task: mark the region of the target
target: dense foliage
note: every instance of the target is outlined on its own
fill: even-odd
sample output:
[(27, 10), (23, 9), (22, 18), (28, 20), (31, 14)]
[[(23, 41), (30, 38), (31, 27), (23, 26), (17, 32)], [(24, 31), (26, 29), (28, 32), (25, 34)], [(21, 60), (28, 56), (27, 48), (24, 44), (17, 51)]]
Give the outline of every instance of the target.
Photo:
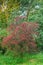
[[(25, 22), (20, 24), (15, 27), (15, 30), (13, 30), (13, 32), (10, 35), (4, 38), (3, 40), (2, 45), (4, 47), (6, 48), (6, 45), (7, 47), (13, 50), (15, 49), (16, 50), (17, 49), (17, 51), (20, 50), (19, 52), (26, 51), (28, 52), (36, 51), (38, 48), (37, 48), (37, 45), (35, 41), (35, 39), (37, 38), (38, 35), (38, 32), (36, 31), (38, 29), (39, 25), (36, 23), (29, 22), (29, 23)], [(12, 31), (12, 28), (11, 31)], [(17, 46), (15, 47), (15, 46)], [(18, 47), (18, 46), (20, 46)], [(22, 51), (21, 50), (22, 49)], [(20, 47), (20, 48), (19, 47)], [(16, 48), (16, 49), (15, 48)]]
[[(2, 44), (2, 48), (4, 44), (6, 48), (6, 45), (10, 47), (9, 48), (12, 46), (13, 48), (13, 45), (11, 44), (19, 43), (23, 44), (22, 43), (24, 44), (25, 43), (22, 39), (27, 39), (25, 40), (27, 44), (27, 40), (28, 42), (29, 46), (30, 47), (30, 43), (32, 47), (31, 48), (34, 48), (35, 47), (34, 44), (36, 44), (36, 45), (39, 49), (43, 50), (43, 0), (0, 0), (0, 47)], [(29, 37), (32, 42), (32, 44), (31, 44), (28, 40), (29, 40)], [(34, 38), (36, 39), (32, 41), (31, 37), (32, 38), (34, 39)], [(32, 30), (35, 29), (39, 29), (35, 31)], [(38, 30), (38, 36), (37, 36), (36, 32), (37, 33)], [(27, 36), (29, 35), (32, 37)], [(37, 27), (38, 25), (39, 27), (40, 28)], [(26, 24), (25, 22), (26, 20)], [(33, 43), (33, 46), (32, 45)], [(27, 46), (28, 48), (28, 45)]]
[(43, 0), (0, 0), (0, 65), (43, 65)]

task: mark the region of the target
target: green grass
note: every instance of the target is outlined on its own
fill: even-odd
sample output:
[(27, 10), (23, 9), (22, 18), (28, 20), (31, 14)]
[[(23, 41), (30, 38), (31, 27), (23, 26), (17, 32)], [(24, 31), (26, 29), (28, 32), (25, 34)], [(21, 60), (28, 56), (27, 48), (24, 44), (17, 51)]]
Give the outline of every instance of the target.
[(0, 53), (0, 65), (43, 65), (43, 53), (39, 53), (37, 54), (26, 54), (22, 57), (24, 58), (17, 57), (13, 57), (9, 55), (8, 56), (2, 55)]

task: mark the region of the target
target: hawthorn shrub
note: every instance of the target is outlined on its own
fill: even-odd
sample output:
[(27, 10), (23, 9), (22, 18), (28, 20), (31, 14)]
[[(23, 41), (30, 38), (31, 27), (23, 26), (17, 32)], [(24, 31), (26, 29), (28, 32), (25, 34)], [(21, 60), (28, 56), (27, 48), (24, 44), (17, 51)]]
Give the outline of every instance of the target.
[(36, 39), (39, 33), (38, 34), (37, 30), (39, 26), (38, 23), (34, 22), (35, 23), (31, 22), (24, 22), (22, 23), (18, 25), (17, 25), (15, 29), (13, 29), (13, 32), (8, 36), (4, 38), (2, 43), (2, 47), (12, 50), (22, 53), (21, 52), (23, 53), (24, 52), (32, 52), (37, 51), (38, 47), (37, 49), (37, 43), (35, 41), (35, 37)]

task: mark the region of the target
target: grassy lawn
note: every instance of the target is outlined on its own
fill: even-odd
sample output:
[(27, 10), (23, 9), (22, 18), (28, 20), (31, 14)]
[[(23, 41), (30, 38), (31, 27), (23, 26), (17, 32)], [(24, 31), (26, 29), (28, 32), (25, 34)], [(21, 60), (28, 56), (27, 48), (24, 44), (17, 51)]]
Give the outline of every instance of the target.
[(5, 56), (1, 55), (0, 56), (0, 65), (43, 65), (43, 53), (37, 53), (39, 54), (35, 54), (29, 55), (30, 54), (25, 54), (23, 58), (18, 57), (16, 58), (15, 56), (15, 58), (11, 56), (7, 56), (3, 55)]

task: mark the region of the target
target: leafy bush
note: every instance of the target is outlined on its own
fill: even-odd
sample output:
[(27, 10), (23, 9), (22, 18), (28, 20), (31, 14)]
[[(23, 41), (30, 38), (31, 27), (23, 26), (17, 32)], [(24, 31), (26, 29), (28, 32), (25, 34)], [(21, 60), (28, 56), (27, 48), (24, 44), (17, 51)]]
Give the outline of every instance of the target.
[(15, 50), (18, 52), (22, 51), (21, 52), (23, 53), (24, 52), (30, 52), (38, 50), (37, 49), (37, 44), (35, 42), (35, 37), (37, 37), (38, 33), (36, 30), (37, 30), (39, 26), (38, 25), (37, 23), (29, 22), (30, 23), (24, 22), (20, 24), (21, 25), (16, 26), (15, 30), (13, 30), (13, 32), (8, 36), (3, 39), (2, 45), (3, 47), (7, 47), (8, 49)]

